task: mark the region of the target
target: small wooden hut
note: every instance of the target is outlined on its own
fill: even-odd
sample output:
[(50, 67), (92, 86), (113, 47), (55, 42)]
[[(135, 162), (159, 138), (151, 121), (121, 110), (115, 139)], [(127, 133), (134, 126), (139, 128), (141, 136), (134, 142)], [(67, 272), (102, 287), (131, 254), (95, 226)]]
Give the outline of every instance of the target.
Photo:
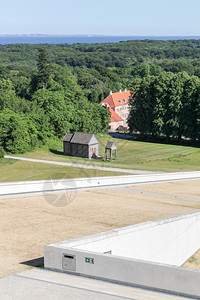
[(111, 152), (110, 153), (110, 161), (112, 161), (113, 155), (112, 157), (112, 152), (114, 149), (115, 153), (115, 161), (117, 158), (117, 147), (115, 143), (110, 141), (108, 141), (105, 147), (105, 153), (104, 160), (107, 160), (107, 151)]
[(88, 158), (95, 158), (99, 156), (99, 142), (95, 135), (92, 133), (74, 132), (76, 133), (66, 133), (66, 134), (63, 139), (63, 142), (64, 154), (74, 156)]

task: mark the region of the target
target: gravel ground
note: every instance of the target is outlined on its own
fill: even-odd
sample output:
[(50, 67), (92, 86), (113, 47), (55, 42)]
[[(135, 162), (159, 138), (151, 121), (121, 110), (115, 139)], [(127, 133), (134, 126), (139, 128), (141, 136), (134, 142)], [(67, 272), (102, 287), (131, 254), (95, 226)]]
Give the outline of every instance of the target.
[[(27, 261), (36, 259), (43, 256), (43, 246), (46, 244), (109, 230), (116, 228), (183, 213), (192, 211), (200, 208), (200, 202), (167, 196), (156, 195), (149, 193), (136, 193), (130, 192), (128, 187), (124, 190), (119, 190), (112, 188), (75, 192), (73, 191), (69, 194), (48, 194), (40, 196), (18, 198), (0, 199), (0, 209), (0, 277), (15, 273), (28, 268)], [(192, 195), (190, 197), (200, 198), (200, 194), (197, 187), (200, 186), (200, 180), (191, 180), (183, 182), (164, 183), (144, 185), (139, 185), (131, 188), (162, 193), (167, 190), (167, 194), (175, 193), (184, 196)]]

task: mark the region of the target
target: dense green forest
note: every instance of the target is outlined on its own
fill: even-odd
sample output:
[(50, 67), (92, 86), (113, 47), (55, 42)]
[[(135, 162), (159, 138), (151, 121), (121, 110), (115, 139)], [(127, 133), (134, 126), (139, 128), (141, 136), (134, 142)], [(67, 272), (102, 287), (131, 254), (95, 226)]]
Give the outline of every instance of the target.
[(181, 72), (174, 74), (170, 72), (164, 72), (158, 76), (147, 76), (141, 79), (139, 83), (135, 88), (133, 95), (133, 99), (130, 104), (131, 105), (131, 109), (129, 117), (129, 124), (130, 130), (139, 131), (143, 137), (148, 136), (150, 133), (152, 138), (156, 139), (163, 137), (168, 143), (171, 140), (180, 142), (187, 139), (194, 144), (198, 141), (200, 141), (200, 78), (188, 75), (186, 72)]
[(199, 114), (200, 40), (159, 41), (141, 40), (115, 43), (97, 44), (88, 44), (34, 45), (24, 44), (0, 45), (0, 145), (5, 151), (17, 153), (25, 152), (47, 143), (48, 139), (61, 138), (66, 131), (106, 132), (108, 127), (109, 113), (97, 104), (107, 96), (110, 90), (114, 92), (125, 88), (133, 90), (133, 98), (129, 123), (131, 130), (138, 130), (142, 135), (151, 134), (155, 136), (165, 136), (167, 140), (174, 137), (180, 140), (184, 137), (190, 139), (194, 142), (200, 139)]

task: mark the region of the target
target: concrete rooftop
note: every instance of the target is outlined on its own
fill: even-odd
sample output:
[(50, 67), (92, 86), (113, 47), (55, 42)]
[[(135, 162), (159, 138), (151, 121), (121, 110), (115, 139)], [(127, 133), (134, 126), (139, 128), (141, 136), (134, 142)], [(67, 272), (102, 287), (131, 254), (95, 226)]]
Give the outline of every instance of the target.
[(26, 299), (33, 300), (37, 299), (48, 300), (67, 300), (65, 299), (75, 300), (79, 299), (84, 300), (111, 300), (124, 299), (147, 300), (182, 300), (186, 298), (168, 294), (132, 287), (112, 283), (104, 281), (96, 280), (72, 275), (49, 271), (43, 269), (33, 268), (33, 269), (16, 274), (0, 279), (0, 299), (7, 300), (28, 300)]

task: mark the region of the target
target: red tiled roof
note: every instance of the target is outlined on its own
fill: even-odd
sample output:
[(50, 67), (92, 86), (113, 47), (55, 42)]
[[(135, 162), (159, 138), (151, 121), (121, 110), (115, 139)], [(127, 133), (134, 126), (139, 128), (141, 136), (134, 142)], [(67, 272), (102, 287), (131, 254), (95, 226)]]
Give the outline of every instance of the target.
[[(105, 98), (100, 104), (101, 106), (104, 103), (109, 105), (111, 107), (120, 106), (128, 104), (129, 102), (128, 98), (131, 98), (131, 91), (129, 90), (127, 91), (125, 91), (113, 93)], [(122, 100), (126, 99), (126, 102)], [(120, 100), (122, 101), (119, 101)]]
[(113, 109), (109, 107), (108, 110), (109, 110), (111, 114), (110, 118), (110, 122), (113, 122), (124, 121)]

